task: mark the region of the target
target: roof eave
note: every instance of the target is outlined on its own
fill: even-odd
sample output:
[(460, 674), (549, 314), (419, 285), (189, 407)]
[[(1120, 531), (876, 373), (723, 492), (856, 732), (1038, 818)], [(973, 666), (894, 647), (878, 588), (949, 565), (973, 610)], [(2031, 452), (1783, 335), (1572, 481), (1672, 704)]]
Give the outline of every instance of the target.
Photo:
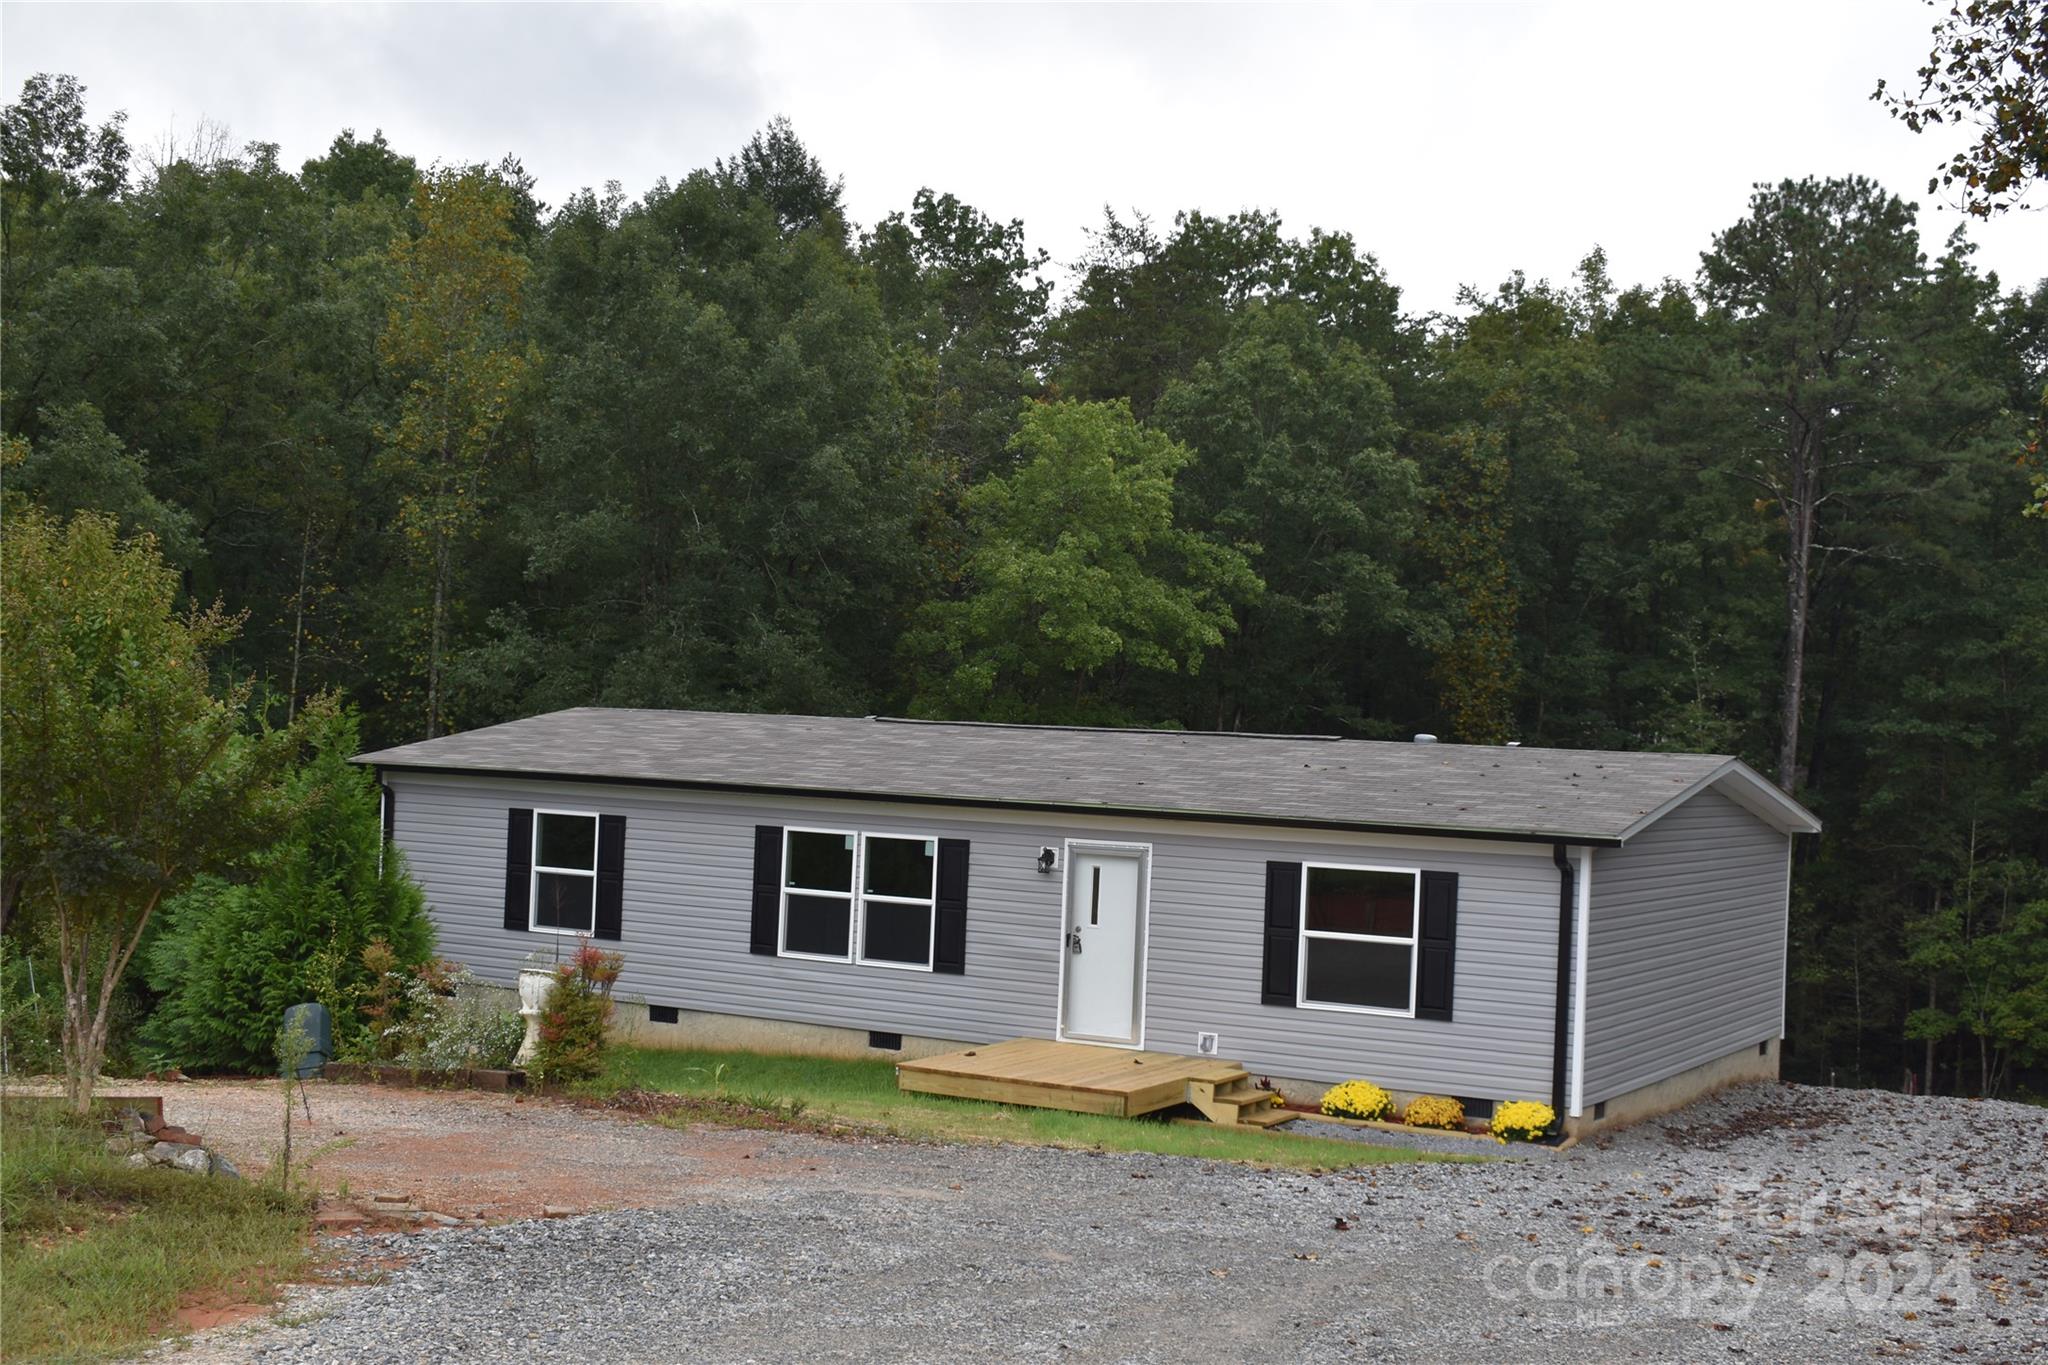
[(1285, 815), (1180, 808), (992, 798), (785, 785), (410, 762), (389, 758), (390, 750), (353, 756), (350, 762), (387, 770), (398, 769), (447, 775), (529, 781), (558, 781), (759, 795), (1114, 816), (1196, 822), (1555, 845), (1560, 843), (1590, 847), (1620, 847), (1626, 836), (1565, 830), (1507, 829), (1416, 823), (1312, 819)]

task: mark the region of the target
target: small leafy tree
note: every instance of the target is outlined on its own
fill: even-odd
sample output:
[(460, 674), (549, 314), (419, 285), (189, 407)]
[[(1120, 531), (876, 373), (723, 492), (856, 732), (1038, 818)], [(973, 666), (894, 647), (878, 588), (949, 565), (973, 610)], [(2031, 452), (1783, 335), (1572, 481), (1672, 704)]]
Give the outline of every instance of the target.
[(120, 982), (158, 907), (202, 873), (230, 865), (274, 836), (293, 812), (280, 780), (297, 744), (297, 731), (265, 728), (252, 717), (247, 682), (217, 688), (209, 674), (208, 653), (234, 635), (238, 622), (219, 606), (174, 613), (178, 582), (147, 535), (121, 540), (111, 519), (87, 513), (62, 526), (37, 508), (11, 509), (0, 570), (0, 639), (7, 665), (0, 673), (0, 761), (6, 772), (0, 815), (9, 860), (22, 870), (25, 908), (50, 915), (55, 926), (64, 997), (63, 1047), (68, 1096), (80, 1112), (88, 1111)]
[(1010, 444), (1015, 472), (983, 481), (964, 496), (972, 539), (964, 598), (929, 604), (910, 647), (943, 659), (943, 667), (920, 691), (920, 711), (1054, 722), (1125, 719), (1130, 676), (1192, 674), (1235, 626), (1233, 603), (1255, 599), (1264, 587), (1241, 550), (1176, 524), (1174, 476), (1191, 460), (1191, 451), (1162, 433), (1139, 427), (1125, 402), (1110, 403), (1055, 402), (1032, 408)]
[(281, 839), (255, 856), (253, 878), (239, 883), (208, 875), (166, 906), (164, 928), (146, 952), (149, 985), (165, 996), (145, 1027), (145, 1039), (183, 1065), (256, 1070), (270, 1058), (278, 1018), (292, 1004), (317, 999), (329, 1007), (338, 1039), (349, 1039), (363, 1026), (359, 1001), (372, 983), (362, 950), (375, 941), (387, 945), (397, 963), (409, 966), (431, 956), (434, 938), (421, 890), (407, 875), (401, 853), (383, 839), (376, 781), (371, 773), (347, 762), (358, 746), (356, 720), (347, 713), (317, 717), (311, 728), (313, 752), (290, 776), (286, 788), (299, 816)]
[(303, 1085), (298, 1074), (313, 1044), (296, 1017), (274, 1033), (273, 1049), (278, 1063), (284, 1101), (282, 1139), (278, 1169), (278, 1179), (280, 1190), (288, 1194), (291, 1189), (291, 1165), (293, 1153), (293, 1113), (296, 1088), (303, 1092)]
[(584, 942), (571, 962), (560, 967), (543, 1005), (539, 1041), (533, 1069), (545, 1081), (552, 1083), (594, 1079), (602, 1072), (613, 1008), (611, 991), (622, 969), (622, 956)]
[(513, 196), (502, 182), (479, 169), (430, 174), (415, 189), (413, 208), (423, 228), (417, 236), (400, 236), (389, 258), (398, 282), (378, 348), (387, 371), (404, 385), (396, 422), (384, 431), (383, 463), (402, 493), (397, 524), (424, 589), (424, 648), (420, 660), (425, 690), (425, 735), (438, 735), (445, 710), (444, 672), (461, 546), (476, 533), (482, 518), (488, 472), (500, 453), (500, 437), (530, 362), (518, 339), (527, 262), (516, 248), (512, 225)]

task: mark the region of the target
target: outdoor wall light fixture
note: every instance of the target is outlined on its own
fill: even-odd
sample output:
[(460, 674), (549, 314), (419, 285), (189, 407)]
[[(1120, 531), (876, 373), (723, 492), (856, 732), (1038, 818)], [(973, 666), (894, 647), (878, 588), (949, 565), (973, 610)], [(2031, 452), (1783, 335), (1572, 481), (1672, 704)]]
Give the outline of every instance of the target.
[(1055, 870), (1058, 864), (1058, 852), (1053, 846), (1042, 846), (1037, 858), (1037, 866), (1040, 874), (1050, 874)]

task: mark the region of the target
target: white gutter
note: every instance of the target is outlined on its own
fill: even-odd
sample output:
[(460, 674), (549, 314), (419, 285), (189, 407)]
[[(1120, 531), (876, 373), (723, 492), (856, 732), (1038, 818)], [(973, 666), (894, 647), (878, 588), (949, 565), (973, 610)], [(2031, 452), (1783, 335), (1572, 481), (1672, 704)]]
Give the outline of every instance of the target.
[(1579, 854), (1574, 939), (1573, 997), (1568, 1086), (1568, 1113), (1571, 1118), (1581, 1117), (1583, 1106), (1587, 995), (1587, 973), (1593, 849), (1584, 847)]

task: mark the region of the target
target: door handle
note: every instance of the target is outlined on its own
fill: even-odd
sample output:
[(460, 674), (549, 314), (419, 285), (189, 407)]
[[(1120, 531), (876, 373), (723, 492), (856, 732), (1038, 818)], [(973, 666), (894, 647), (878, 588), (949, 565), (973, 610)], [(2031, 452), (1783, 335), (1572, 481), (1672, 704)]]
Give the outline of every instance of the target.
[(1079, 929), (1071, 929), (1067, 935), (1068, 949), (1072, 955), (1081, 955), (1083, 950), (1082, 945), (1082, 938)]

